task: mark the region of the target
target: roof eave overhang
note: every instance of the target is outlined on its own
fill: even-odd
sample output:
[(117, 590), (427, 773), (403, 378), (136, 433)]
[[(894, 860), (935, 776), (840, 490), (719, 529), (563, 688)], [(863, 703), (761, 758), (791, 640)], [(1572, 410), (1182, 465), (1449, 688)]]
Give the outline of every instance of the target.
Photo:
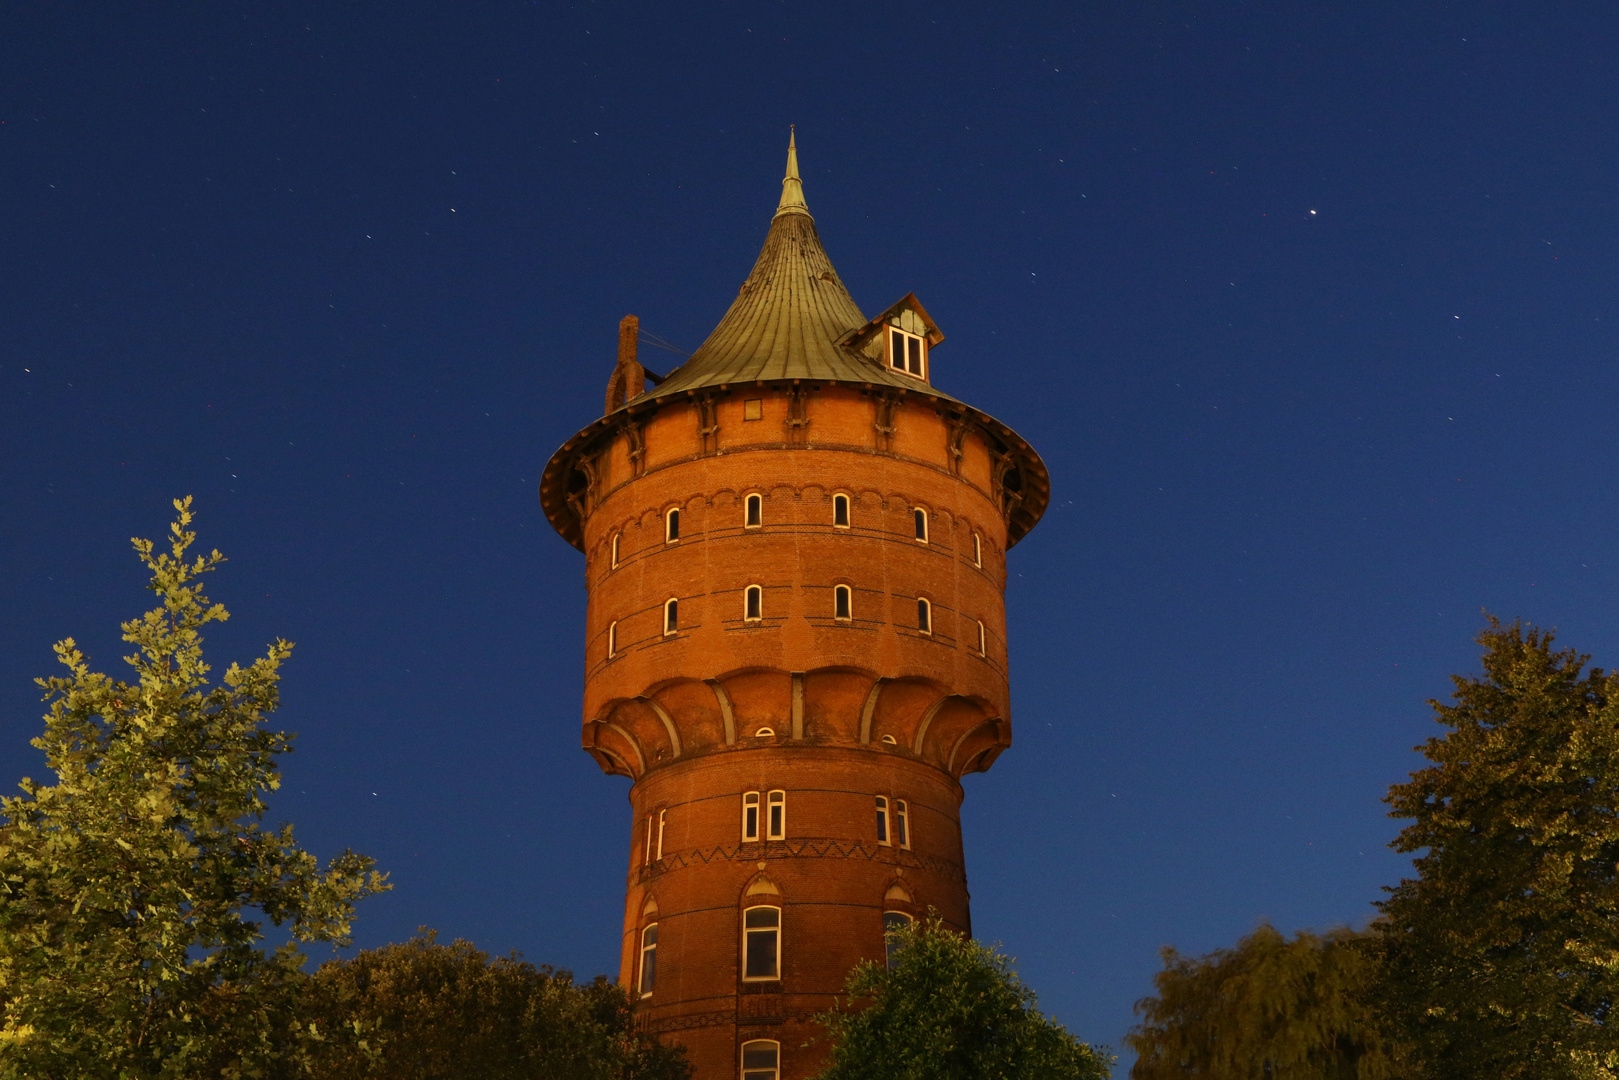
[(1016, 456), (1022, 485), (1018, 502), (1007, 517), (1009, 549), (1037, 525), (1050, 501), (1050, 475), (1038, 452), (1011, 428), (990, 415), (922, 384), (908, 388), (887, 383), (824, 379), (782, 378), (710, 385), (666, 394), (650, 391), (592, 422), (561, 445), (551, 456), (543, 473), (539, 488), (540, 501), (547, 518), (559, 535), (577, 549), (585, 550), (581, 524), (568, 505), (568, 486), (578, 457), (590, 451), (598, 440), (622, 428), (626, 423), (655, 412), (667, 405), (685, 401), (702, 394), (728, 392), (737, 387), (783, 387), (797, 385), (833, 385), (927, 399), (942, 411), (957, 412), (992, 435)]

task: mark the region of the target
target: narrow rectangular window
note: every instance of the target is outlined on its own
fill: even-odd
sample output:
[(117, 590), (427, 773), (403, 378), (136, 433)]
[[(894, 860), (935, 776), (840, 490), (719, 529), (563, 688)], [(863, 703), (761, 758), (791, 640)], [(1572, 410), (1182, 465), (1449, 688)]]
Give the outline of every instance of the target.
[(668, 510), (666, 517), (666, 542), (677, 542), (680, 538), (680, 512), (678, 508)]
[(742, 1066), (742, 1080), (780, 1080), (779, 1043), (771, 1040), (755, 1040), (743, 1044), (741, 1052)]
[(905, 800), (895, 800), (895, 820), (894, 837), (897, 844), (902, 848), (910, 848), (910, 842), (908, 830), (908, 808)]
[(891, 970), (901, 947), (901, 940), (897, 935), (913, 923), (912, 917), (902, 912), (889, 911), (883, 913), (883, 922), (885, 938), (885, 964)]
[(833, 497), (834, 527), (846, 528), (850, 525), (849, 500), (847, 495), (838, 494)]
[(616, 628), (617, 624), (615, 620), (609, 625), (607, 637), (607, 652), (608, 658), (613, 658), (616, 654), (617, 647), (616, 634)]
[(674, 634), (678, 628), (678, 599), (672, 598), (665, 603), (665, 619), (664, 634)]
[(982, 568), (982, 543), (980, 535), (975, 532), (973, 535), (974, 559), (975, 567)]
[(646, 832), (643, 855), (643, 865), (650, 866), (653, 860), (654, 820), (653, 814), (648, 813), (646, 820)]
[(658, 820), (656, 840), (656, 851), (655, 860), (661, 860), (663, 857), (663, 849), (667, 812), (666, 810), (660, 810), (658, 814)]
[(885, 797), (877, 796), (876, 801), (877, 837), (879, 843), (886, 846), (890, 843), (889, 836), (889, 820), (888, 801)]
[(762, 523), (762, 496), (758, 494), (751, 494), (746, 497), (745, 526), (751, 528), (759, 527)]
[(748, 792), (743, 795), (743, 806), (742, 839), (746, 841), (757, 841), (760, 837), (760, 794), (756, 792)]
[(851, 619), (851, 590), (848, 585), (836, 585), (834, 592), (835, 596), (834, 615), (836, 619), (845, 620)]
[(986, 635), (984, 625), (981, 620), (977, 622), (978, 642), (978, 652), (981, 657), (986, 655)]
[(621, 534), (615, 533), (611, 542), (611, 569), (617, 569), (620, 561), (620, 546)]
[(762, 619), (762, 588), (756, 585), (747, 587), (745, 594), (745, 619), (749, 621), (756, 621)]
[(914, 508), (913, 513), (914, 535), (916, 540), (926, 543), (928, 539), (928, 519), (927, 512), (921, 508)]
[(890, 354), (891, 366), (901, 371), (905, 371), (905, 334), (898, 330), (891, 330), (891, 343)]
[(785, 791), (778, 790), (769, 792), (767, 798), (767, 814), (768, 840), (780, 840), (785, 838)]
[(922, 342), (920, 338), (907, 337), (908, 367), (909, 374), (919, 377), (923, 376)]
[(920, 632), (926, 634), (931, 634), (931, 606), (928, 600), (920, 597), (917, 602), (917, 627)]
[(776, 980), (780, 978), (780, 909), (775, 907), (754, 907), (744, 910), (744, 980)]
[(642, 934), (640, 978), (639, 985), (640, 997), (648, 997), (653, 993), (655, 982), (655, 968), (657, 940), (657, 923), (645, 927)]

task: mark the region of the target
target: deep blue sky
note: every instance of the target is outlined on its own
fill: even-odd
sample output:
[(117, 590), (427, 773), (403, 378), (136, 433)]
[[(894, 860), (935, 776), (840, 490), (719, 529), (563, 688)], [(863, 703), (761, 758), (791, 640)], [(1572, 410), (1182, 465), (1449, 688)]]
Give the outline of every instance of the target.
[(914, 289), (950, 335), (936, 356), (935, 382), (1016, 427), (1047, 458), (1055, 496), (1044, 522), (1010, 556), (1015, 745), (988, 775), (970, 778), (964, 814), (977, 934), (1004, 943), (1049, 1010), (1083, 1037), (1117, 1044), (1167, 942), (1197, 953), (1232, 941), (1267, 916), (1285, 930), (1359, 921), (1404, 868), (1379, 796), (1411, 769), (1449, 672), (1475, 670), (1481, 610), (1542, 623), (1607, 665), (1619, 661), (1615, 414), (1619, 267), (1619, 10), (1608, 4), (1236, 3), (955, 4), (210, 3), (12, 4), (0, 10), (0, 780), (40, 773), (36, 676), (52, 672), (51, 642), (74, 634), (103, 670), (122, 668), (116, 626), (148, 601), (126, 539), (162, 533), (173, 495), (195, 494), (202, 540), (232, 558), (211, 588), (235, 617), (210, 639), (214, 660), (250, 659), (276, 634), (296, 641), (280, 721), (300, 736), (272, 809), (322, 855), (353, 845), (391, 872), (396, 891), (363, 906), (357, 942), (400, 940), (420, 924), (587, 974), (615, 969), (629, 826), (624, 780), (606, 779), (578, 748), (583, 559), (549, 530), (534, 493), (548, 453), (599, 412), (622, 314), (689, 350), (715, 325), (756, 255), (778, 194), (788, 123), (797, 123), (808, 200), (831, 258), (868, 314)]

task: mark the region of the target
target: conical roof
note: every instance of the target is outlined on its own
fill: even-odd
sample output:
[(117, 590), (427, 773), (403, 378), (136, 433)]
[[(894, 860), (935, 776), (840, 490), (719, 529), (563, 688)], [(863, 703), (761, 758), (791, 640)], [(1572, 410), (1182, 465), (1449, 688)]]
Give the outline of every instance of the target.
[(803, 197), (802, 183), (798, 174), (795, 137), (791, 137), (781, 198), (756, 264), (718, 326), (688, 360), (649, 393), (659, 397), (703, 387), (768, 380), (795, 379), (887, 384), (946, 398), (930, 386), (901, 374), (888, 372), (882, 364), (856, 350), (839, 344), (839, 339), (868, 323), (829, 261)]

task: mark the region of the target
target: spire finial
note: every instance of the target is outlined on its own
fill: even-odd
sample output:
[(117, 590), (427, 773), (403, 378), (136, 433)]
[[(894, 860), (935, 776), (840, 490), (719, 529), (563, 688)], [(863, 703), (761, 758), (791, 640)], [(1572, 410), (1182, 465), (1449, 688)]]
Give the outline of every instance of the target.
[(797, 163), (795, 129), (790, 124), (790, 133), (786, 172), (783, 182), (781, 199), (775, 217), (786, 213), (800, 213), (808, 215)]

